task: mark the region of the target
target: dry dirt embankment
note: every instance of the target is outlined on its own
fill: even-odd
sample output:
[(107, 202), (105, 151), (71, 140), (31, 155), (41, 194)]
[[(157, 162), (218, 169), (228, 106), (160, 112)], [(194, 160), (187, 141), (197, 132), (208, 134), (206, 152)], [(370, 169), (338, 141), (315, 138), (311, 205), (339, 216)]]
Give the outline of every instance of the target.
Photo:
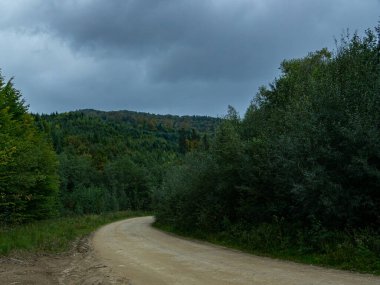
[(94, 254), (91, 238), (91, 236), (76, 241), (72, 249), (68, 252), (61, 254), (43, 254), (13, 253), (11, 257), (0, 257), (0, 284), (3, 285), (51, 285), (70, 285), (74, 284), (83, 285), (91, 285), (128, 284), (128, 280), (112, 272), (112, 268), (108, 267), (100, 261)]
[(185, 284), (205, 284), (209, 285), (238, 284), (252, 284), (295, 285), (320, 284), (363, 285), (380, 284), (380, 277), (358, 274), (275, 260), (267, 258), (254, 256), (205, 243), (191, 241), (175, 237), (154, 229), (150, 225), (153, 221), (153, 217), (142, 217), (122, 221), (105, 226), (96, 232), (93, 239), (94, 253), (107, 267), (112, 268), (112, 274), (135, 285)]

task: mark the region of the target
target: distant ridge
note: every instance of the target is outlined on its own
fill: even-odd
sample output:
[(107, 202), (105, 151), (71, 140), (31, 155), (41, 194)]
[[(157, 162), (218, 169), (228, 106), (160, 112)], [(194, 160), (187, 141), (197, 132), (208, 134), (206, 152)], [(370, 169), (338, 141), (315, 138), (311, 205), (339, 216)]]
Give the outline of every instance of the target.
[(98, 117), (104, 120), (119, 122), (129, 123), (133, 125), (141, 125), (148, 124), (151, 128), (155, 126), (159, 128), (164, 127), (168, 129), (178, 130), (181, 129), (191, 129), (193, 128), (200, 132), (213, 132), (223, 119), (209, 116), (191, 115), (185, 115), (183, 116), (167, 114), (168, 115), (155, 114), (125, 110), (113, 111), (101, 111), (93, 109), (81, 109), (74, 111), (67, 112), (64, 114), (77, 113), (82, 113), (89, 116)]

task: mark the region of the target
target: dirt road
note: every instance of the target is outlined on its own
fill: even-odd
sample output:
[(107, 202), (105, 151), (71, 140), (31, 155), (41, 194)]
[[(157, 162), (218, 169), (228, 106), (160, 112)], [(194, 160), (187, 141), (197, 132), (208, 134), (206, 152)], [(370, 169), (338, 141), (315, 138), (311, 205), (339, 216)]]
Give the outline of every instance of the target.
[(258, 257), (204, 243), (188, 241), (163, 233), (149, 226), (153, 221), (153, 217), (144, 217), (126, 220), (105, 226), (96, 232), (93, 239), (94, 253), (107, 267), (112, 268), (111, 272), (129, 284), (138, 285), (182, 284), (180, 285), (194, 284), (221, 285), (225, 284), (290, 285), (323, 285), (365, 285), (380, 285), (380, 277), (377, 277), (327, 269)]

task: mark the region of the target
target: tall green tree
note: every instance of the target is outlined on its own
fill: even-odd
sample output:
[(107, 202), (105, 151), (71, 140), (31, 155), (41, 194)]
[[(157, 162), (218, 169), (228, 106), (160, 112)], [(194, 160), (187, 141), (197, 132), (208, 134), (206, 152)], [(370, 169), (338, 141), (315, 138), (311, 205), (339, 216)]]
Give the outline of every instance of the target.
[(0, 77), (0, 219), (2, 223), (18, 223), (36, 219), (41, 219), (46, 218), (55, 214), (57, 207), (58, 182), (57, 169), (57, 161), (56, 156), (50, 144), (44, 135), (39, 132), (35, 126), (32, 116), (27, 113), (27, 107), (18, 90), (14, 88), (12, 80), (5, 83), (3, 77)]

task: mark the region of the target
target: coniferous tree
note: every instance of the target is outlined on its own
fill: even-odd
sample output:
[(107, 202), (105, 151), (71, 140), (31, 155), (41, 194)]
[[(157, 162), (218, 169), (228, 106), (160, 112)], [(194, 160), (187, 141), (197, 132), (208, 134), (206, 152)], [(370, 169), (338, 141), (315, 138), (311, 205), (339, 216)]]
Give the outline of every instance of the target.
[(57, 159), (48, 140), (36, 129), (32, 116), (27, 113), (27, 107), (18, 90), (14, 88), (12, 80), (5, 83), (3, 78), (0, 76), (0, 219), (2, 223), (18, 223), (30, 220), (47, 218), (55, 214), (57, 207), (58, 180), (57, 173)]

